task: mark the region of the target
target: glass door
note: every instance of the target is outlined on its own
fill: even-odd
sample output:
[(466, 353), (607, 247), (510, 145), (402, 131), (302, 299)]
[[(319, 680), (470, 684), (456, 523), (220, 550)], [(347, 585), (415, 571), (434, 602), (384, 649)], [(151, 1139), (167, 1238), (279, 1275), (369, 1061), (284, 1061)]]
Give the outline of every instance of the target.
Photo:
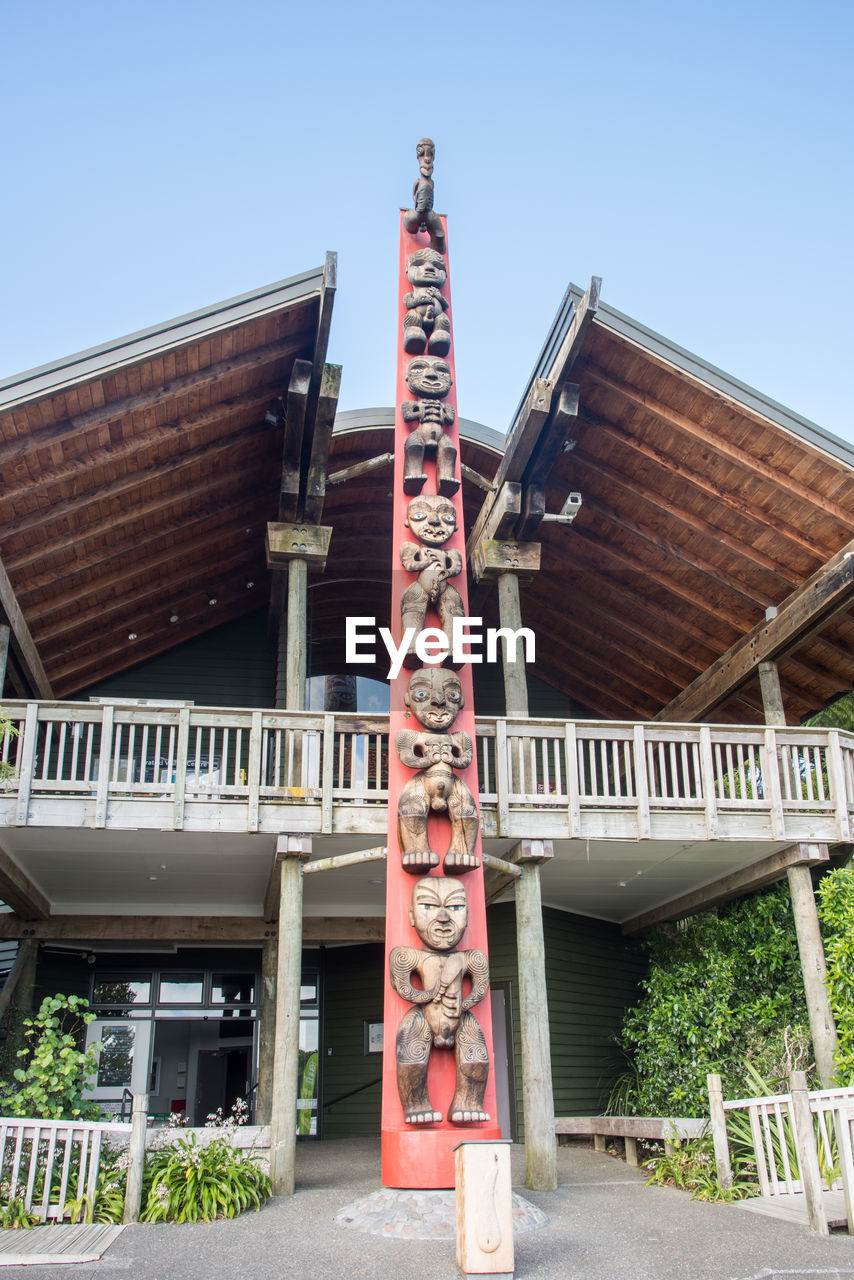
[(96, 1101), (121, 1105), (124, 1090), (128, 1089), (133, 1093), (147, 1093), (149, 1086), (149, 1064), (151, 1037), (151, 1020), (115, 1019), (97, 1019), (87, 1027), (86, 1046), (99, 1043), (101, 1047), (98, 1054), (98, 1070), (93, 1085), (86, 1093)]

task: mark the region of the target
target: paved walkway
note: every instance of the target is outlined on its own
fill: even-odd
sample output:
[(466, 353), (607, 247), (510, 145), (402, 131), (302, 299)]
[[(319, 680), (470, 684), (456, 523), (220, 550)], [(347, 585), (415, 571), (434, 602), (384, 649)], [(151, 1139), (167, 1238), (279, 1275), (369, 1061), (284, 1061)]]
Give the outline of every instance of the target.
[[(549, 1225), (516, 1238), (516, 1276), (521, 1280), (777, 1280), (854, 1280), (854, 1238), (843, 1234), (821, 1239), (805, 1229), (724, 1205), (695, 1203), (683, 1192), (643, 1185), (643, 1174), (610, 1156), (575, 1146), (559, 1148), (559, 1191), (549, 1195), (524, 1190), (524, 1151), (513, 1148), (514, 1187), (549, 1216)], [(4, 1267), (1, 1280), (280, 1280), (284, 1277), (331, 1280), (456, 1280), (454, 1241), (403, 1241), (358, 1234), (333, 1224), (339, 1209), (379, 1187), (379, 1143), (370, 1139), (301, 1144), (298, 1151), (298, 1190), (294, 1197), (273, 1200), (259, 1213), (207, 1225), (128, 1226), (98, 1264)]]

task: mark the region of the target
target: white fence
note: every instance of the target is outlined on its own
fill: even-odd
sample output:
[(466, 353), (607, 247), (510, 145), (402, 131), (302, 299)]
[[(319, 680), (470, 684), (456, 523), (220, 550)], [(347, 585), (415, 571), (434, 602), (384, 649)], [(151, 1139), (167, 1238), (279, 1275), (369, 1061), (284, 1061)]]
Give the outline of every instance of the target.
[(719, 1175), (725, 1186), (732, 1181), (726, 1125), (726, 1114), (742, 1111), (748, 1116), (760, 1193), (764, 1197), (805, 1196), (812, 1229), (827, 1232), (826, 1219), (821, 1197), (822, 1190), (843, 1192), (849, 1233), (854, 1234), (854, 1161), (851, 1126), (854, 1122), (854, 1088), (807, 1090), (804, 1073), (795, 1071), (790, 1078), (790, 1092), (785, 1094), (725, 1100), (721, 1097), (720, 1076), (708, 1076), (711, 1123)]
[(4, 1197), (9, 1200), (21, 1198), (28, 1212), (36, 1214), (44, 1221), (67, 1217), (66, 1204), (87, 1196), (90, 1203), (94, 1200), (103, 1138), (106, 1133), (130, 1137), (131, 1124), (37, 1120), (31, 1119), (0, 1118), (0, 1182), (4, 1187)]
[[(388, 717), (322, 713), (70, 703), (7, 703), (4, 709), (19, 732), (0, 743), (1, 757), (13, 767), (14, 777), (0, 797), (0, 819), (10, 825), (72, 825), (242, 831), (383, 832), (387, 821)], [(850, 841), (854, 808), (854, 735), (835, 730), (497, 719), (479, 718), (476, 724), (483, 834), (500, 836)]]

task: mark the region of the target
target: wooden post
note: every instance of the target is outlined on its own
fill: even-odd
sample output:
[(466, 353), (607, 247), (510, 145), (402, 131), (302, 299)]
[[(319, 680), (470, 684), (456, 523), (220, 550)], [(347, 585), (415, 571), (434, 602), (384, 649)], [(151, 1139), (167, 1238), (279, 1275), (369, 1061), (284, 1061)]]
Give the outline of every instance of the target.
[(626, 1166), (637, 1168), (639, 1163), (637, 1144), (637, 1140), (635, 1137), (627, 1136), (624, 1139)]
[[(502, 650), (502, 656), (507, 718), (528, 718), (528, 699), (525, 663), (517, 645), (516, 662), (509, 661), (510, 646), (505, 639)], [(522, 627), (518, 576), (512, 572), (498, 574), (498, 597), (500, 626), (517, 630)]]
[(302, 961), (302, 862), (311, 856), (311, 837), (279, 837), (282, 856), (280, 892), (274, 1063), (270, 1142), (270, 1172), (274, 1195), (291, 1195), (294, 1189), (298, 1083), (300, 996)]
[(827, 993), (826, 978), (826, 965), (810, 869), (807, 865), (799, 864), (787, 868), (787, 872), (798, 944), (816, 1065), (822, 1085), (826, 1088), (832, 1087), (836, 1072), (834, 1058), (837, 1047), (837, 1032)]
[(307, 581), (308, 567), (305, 559), (293, 558), (288, 563), (287, 634), (286, 670), (286, 707), (290, 710), (304, 710), (307, 667), (306, 623), (307, 619)]
[(129, 1157), (122, 1224), (138, 1223), (141, 1209), (141, 1204), (149, 1098), (148, 1094), (134, 1094), (132, 1106), (131, 1127), (128, 1152)]
[(8, 1009), (13, 1004), (24, 1012), (32, 1011), (39, 943), (36, 939), (28, 938), (19, 941), (13, 966), (0, 993), (0, 1018), (4, 1017)]
[[(787, 872), (816, 1065), (822, 1085), (827, 1088), (832, 1086), (836, 1072), (834, 1058), (837, 1047), (837, 1032), (827, 992), (825, 958), (810, 869), (806, 864), (788, 866)], [(759, 663), (760, 681), (766, 723), (780, 725), (786, 724), (778, 670), (775, 662)]]
[(710, 1124), (713, 1141), (718, 1178), (722, 1187), (729, 1188), (732, 1184), (732, 1174), (729, 1156), (725, 1114), (723, 1103), (721, 1078), (719, 1074), (708, 1074), (707, 1080), (710, 1114)]
[(607, 1142), (606, 1135), (600, 1134), (594, 1134), (594, 1147), (595, 1151), (603, 1153), (607, 1152)]
[(509, 1142), (464, 1141), (455, 1148), (456, 1252), (457, 1265), (462, 1275), (505, 1277), (512, 1278), (514, 1270), (514, 1251), (511, 1171)]
[(517, 861), (522, 865), (523, 873), (516, 881), (515, 889), (521, 1043), (522, 1047), (523, 1094), (526, 1158), (526, 1186), (532, 1190), (551, 1191), (557, 1188), (556, 1139), (552, 1080), (540, 876), (540, 864), (552, 856), (551, 841), (523, 840)]
[(6, 624), (0, 624), (0, 697), (2, 697), (4, 690), (10, 638), (10, 627)]
[(261, 984), (259, 1012), (259, 1059), (255, 1114), (255, 1124), (268, 1125), (271, 1119), (275, 1049), (276, 979), (278, 959), (278, 943), (275, 937), (265, 939), (262, 948)]
[(823, 1205), (821, 1181), (812, 1115), (810, 1109), (806, 1076), (803, 1071), (791, 1072), (789, 1079), (790, 1099), (790, 1115), (797, 1154), (801, 1182), (803, 1187), (811, 1231), (828, 1236), (829, 1231)]

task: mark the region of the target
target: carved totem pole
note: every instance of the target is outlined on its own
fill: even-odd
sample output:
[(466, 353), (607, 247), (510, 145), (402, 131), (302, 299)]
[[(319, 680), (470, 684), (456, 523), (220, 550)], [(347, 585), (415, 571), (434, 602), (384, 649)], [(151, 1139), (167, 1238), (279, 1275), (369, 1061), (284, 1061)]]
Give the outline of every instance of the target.
[(470, 664), (453, 670), (452, 641), (454, 620), (468, 614), (445, 222), (433, 209), (433, 142), (423, 138), (416, 147), (420, 173), (413, 190), (414, 207), (401, 213), (391, 629), (398, 644), (406, 627), (416, 632), (399, 677), (392, 682), (389, 766), (389, 815), (386, 926), (387, 967), (384, 1022), (383, 1111), (383, 1184), (390, 1187), (443, 1188), (454, 1186), (453, 1148), (463, 1137), (498, 1138), (494, 1079), (483, 878), (480, 851), (477, 770)]

